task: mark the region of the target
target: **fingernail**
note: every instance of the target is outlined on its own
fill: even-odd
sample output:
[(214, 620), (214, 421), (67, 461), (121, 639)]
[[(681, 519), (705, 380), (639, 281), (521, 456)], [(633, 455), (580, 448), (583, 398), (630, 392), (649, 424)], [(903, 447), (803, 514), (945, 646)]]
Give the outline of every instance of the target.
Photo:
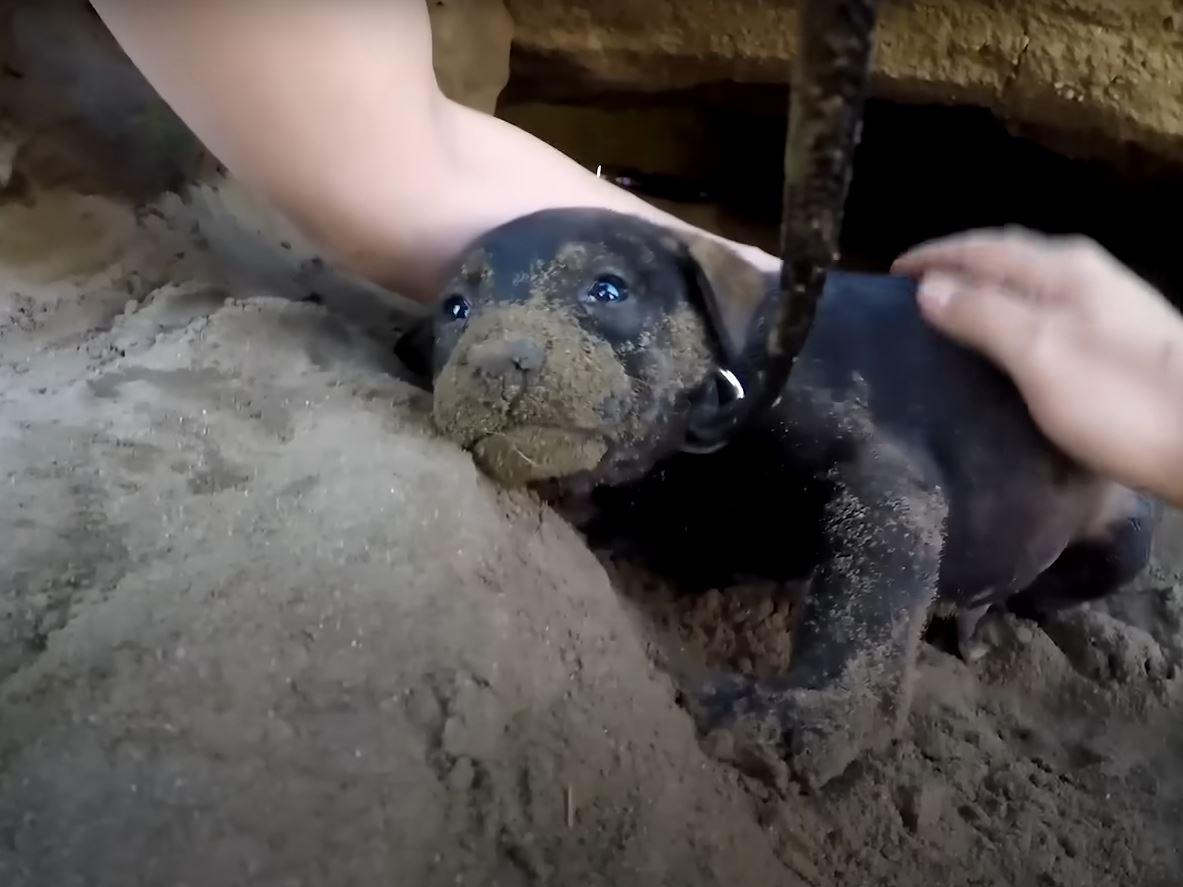
[(914, 248), (906, 251), (897, 256), (893, 261), (890, 269), (891, 273), (906, 273), (906, 271), (912, 264), (918, 252), (918, 248)]
[(917, 297), (924, 306), (937, 311), (944, 309), (954, 296), (956, 288), (956, 281), (951, 277), (941, 274), (930, 274), (923, 279), (919, 285)]

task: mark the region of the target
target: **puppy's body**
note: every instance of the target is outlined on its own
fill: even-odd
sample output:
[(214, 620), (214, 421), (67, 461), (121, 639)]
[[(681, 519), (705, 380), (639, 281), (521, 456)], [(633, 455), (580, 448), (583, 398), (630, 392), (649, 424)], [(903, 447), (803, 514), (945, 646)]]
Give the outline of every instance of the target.
[(779, 403), (720, 450), (709, 455), (678, 452), (698, 422), (710, 420), (714, 375), (721, 366), (748, 379), (747, 344), (759, 340), (762, 318), (777, 283), (709, 242), (686, 238), (633, 218), (599, 210), (551, 210), (511, 222), (479, 239), (453, 280), (433, 329), (435, 417), (442, 430), (473, 450), (491, 475), (592, 491), (596, 516), (587, 528), (592, 536), (616, 538), (683, 583), (717, 584), (747, 575), (782, 580), (812, 574), (787, 674), (773, 683), (732, 680), (706, 694), (700, 715), (710, 725), (746, 723), (787, 744), (793, 763), (813, 782), (823, 782), (891, 730), (908, 708), (910, 670), (925, 621), (938, 599), (957, 610), (963, 645), (987, 607), (1014, 603), (1033, 613), (1109, 593), (1144, 566), (1158, 506), (1077, 467), (1039, 433), (1013, 383), (984, 359), (935, 333), (919, 315), (912, 282), (894, 277), (832, 273), (810, 335)]
[[(649, 475), (633, 483), (597, 489), (595, 500), (601, 511), (591, 531), (635, 546), (685, 584), (718, 585), (747, 575), (781, 579), (800, 578), (826, 556), (821, 530), (824, 507), (834, 494), (834, 469), (857, 460), (867, 447), (878, 447), (884, 477), (929, 493), (939, 492), (948, 509), (938, 588), (941, 600), (965, 611), (1007, 600), (1028, 587), (1071, 545), (1112, 546), (1111, 557), (1135, 573), (1145, 558), (1156, 506), (1149, 500), (1084, 471), (1053, 447), (1032, 422), (1025, 404), (1008, 378), (985, 360), (934, 331), (920, 316), (911, 279), (834, 271), (830, 276), (811, 332), (780, 403), (759, 423), (744, 430), (724, 449), (709, 455), (677, 454), (658, 463)], [(1096, 595), (1081, 588), (1077, 600)]]

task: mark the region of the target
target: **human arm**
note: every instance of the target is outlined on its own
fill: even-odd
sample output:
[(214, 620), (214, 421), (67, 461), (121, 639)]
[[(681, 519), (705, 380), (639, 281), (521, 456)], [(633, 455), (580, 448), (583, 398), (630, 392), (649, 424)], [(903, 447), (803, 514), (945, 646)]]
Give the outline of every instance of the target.
[(1069, 455), (1102, 474), (1183, 505), (1183, 317), (1156, 290), (1095, 243), (1086, 239), (1049, 237), (1021, 229), (974, 231), (924, 244), (898, 258), (892, 271), (921, 278), (919, 301), (924, 316), (939, 330), (990, 357), (1014, 379), (1039, 427)]
[[(361, 0), (327, 3), (278, 0), (93, 0), (93, 5), (126, 52), (171, 107), (231, 172), (270, 202), (337, 259), (365, 276), (415, 299), (431, 299), (447, 263), (476, 235), (516, 216), (557, 205), (595, 205), (632, 213), (682, 228), (685, 224), (613, 184), (599, 179), (566, 156), (514, 126), (446, 99), (440, 91), (433, 70), (429, 16), (423, 0), (378, 3)], [(734, 245), (758, 264), (774, 269), (777, 260), (753, 247)]]

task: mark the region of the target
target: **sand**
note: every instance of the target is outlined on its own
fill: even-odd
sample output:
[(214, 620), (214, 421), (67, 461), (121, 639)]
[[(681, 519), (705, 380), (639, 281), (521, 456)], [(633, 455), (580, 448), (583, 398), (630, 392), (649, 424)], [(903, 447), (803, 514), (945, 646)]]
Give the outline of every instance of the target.
[(1068, 615), (1049, 631), (1012, 620), (997, 625), (994, 650), (972, 667), (926, 647), (912, 715), (902, 739), (855, 766), (818, 795), (776, 791), (707, 754), (677, 699), (680, 678), (719, 664), (765, 674), (787, 657), (788, 606), (774, 588), (723, 589), (689, 601), (585, 542), (529, 492), (502, 490), (431, 429), (429, 397), (403, 380), (389, 349), (397, 318), (328, 273), (309, 302), (308, 265), (276, 245), (267, 275), (216, 275), (175, 203), (163, 216), (61, 192), (0, 206), (0, 877), (2, 885), (251, 884), (741, 884), (1162, 885), (1178, 883), (1183, 822), (1183, 519), (1170, 514), (1151, 569), (1123, 599)]

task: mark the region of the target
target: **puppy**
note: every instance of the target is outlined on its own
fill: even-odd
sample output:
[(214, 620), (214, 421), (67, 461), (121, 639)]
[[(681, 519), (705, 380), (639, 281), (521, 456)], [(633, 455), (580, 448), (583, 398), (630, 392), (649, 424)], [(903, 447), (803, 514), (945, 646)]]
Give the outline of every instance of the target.
[(597, 209), (546, 210), (510, 222), (478, 239), (464, 257), (428, 324), (410, 335), (399, 352), (431, 378), (434, 423), (502, 484), (533, 486), (551, 498), (585, 495), (596, 507), (583, 528), (595, 539), (628, 543), (637, 555), (685, 586), (709, 587), (749, 576), (781, 581), (812, 577), (793, 637), (791, 666), (771, 683), (729, 678), (694, 698), (701, 726), (771, 743), (807, 785), (823, 785), (859, 755), (892, 737), (908, 710), (911, 673), (925, 622), (937, 607), (955, 614), (963, 653), (972, 652), (976, 623), (991, 607), (1007, 607), (1034, 616), (1113, 592), (1146, 566), (1159, 503), (1095, 476), (1072, 462), (1040, 433), (1010, 380), (986, 360), (932, 331), (917, 311), (914, 282), (898, 277), (832, 272), (807, 341), (777, 405), (713, 452), (701, 452), (699, 431), (756, 380), (753, 357), (777, 294), (777, 282), (711, 239), (677, 233), (634, 217)]

